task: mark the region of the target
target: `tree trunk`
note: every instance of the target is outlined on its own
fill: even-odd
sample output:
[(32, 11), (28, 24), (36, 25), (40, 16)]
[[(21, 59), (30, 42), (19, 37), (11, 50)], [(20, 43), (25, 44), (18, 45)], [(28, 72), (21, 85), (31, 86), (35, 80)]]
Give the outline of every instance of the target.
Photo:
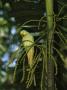
[(54, 67), (53, 63), (51, 59), (51, 56), (53, 52), (52, 49), (52, 47), (53, 43), (52, 45), (53, 35), (53, 26), (54, 28), (53, 22), (54, 24), (53, 17), (53, 0), (46, 0), (46, 6), (47, 20), (47, 27), (48, 27), (47, 31), (48, 29), (47, 34), (47, 90), (54, 90)]

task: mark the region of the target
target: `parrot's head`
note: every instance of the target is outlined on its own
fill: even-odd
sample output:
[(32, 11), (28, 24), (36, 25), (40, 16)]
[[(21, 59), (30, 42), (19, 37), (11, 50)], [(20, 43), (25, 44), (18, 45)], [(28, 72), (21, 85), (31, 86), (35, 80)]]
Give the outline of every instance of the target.
[(28, 33), (26, 30), (22, 30), (20, 33), (21, 36), (23, 37), (27, 35)]

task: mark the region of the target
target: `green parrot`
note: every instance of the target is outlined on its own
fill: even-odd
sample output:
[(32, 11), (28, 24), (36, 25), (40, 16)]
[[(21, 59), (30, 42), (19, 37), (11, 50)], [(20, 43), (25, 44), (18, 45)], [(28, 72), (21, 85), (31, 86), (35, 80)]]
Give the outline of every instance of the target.
[(34, 53), (34, 45), (33, 47), (34, 42), (34, 38), (30, 33), (25, 30), (23, 30), (20, 32), (21, 38), (22, 36), (23, 45), (27, 54), (28, 62), (29, 68), (32, 68), (33, 61)]
[[(27, 31), (26, 30), (22, 30), (20, 33), (21, 37), (22, 37), (23, 45), (27, 54), (28, 62), (29, 68), (30, 70), (33, 66), (33, 65), (34, 59), (33, 61), (34, 57), (34, 45), (33, 47), (34, 41), (34, 37), (31, 35), (33, 34), (31, 34)], [(35, 87), (36, 85), (35, 75), (33, 73), (34, 78), (33, 76), (34, 84)]]

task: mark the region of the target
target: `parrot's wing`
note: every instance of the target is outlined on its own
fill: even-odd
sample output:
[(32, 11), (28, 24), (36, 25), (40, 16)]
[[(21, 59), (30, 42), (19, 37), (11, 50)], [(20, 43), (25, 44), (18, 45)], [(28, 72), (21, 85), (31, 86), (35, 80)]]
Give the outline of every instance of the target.
[(34, 47), (32, 47), (32, 49), (31, 47), (27, 53), (28, 61), (28, 65), (29, 63), (30, 68), (32, 68), (33, 61), (34, 53)]
[(33, 43), (34, 45), (34, 39), (32, 35), (30, 34), (29, 34), (24, 37), (23, 38), (23, 44), (27, 54), (28, 62), (28, 63), (31, 69), (33, 62), (34, 52), (34, 48)]

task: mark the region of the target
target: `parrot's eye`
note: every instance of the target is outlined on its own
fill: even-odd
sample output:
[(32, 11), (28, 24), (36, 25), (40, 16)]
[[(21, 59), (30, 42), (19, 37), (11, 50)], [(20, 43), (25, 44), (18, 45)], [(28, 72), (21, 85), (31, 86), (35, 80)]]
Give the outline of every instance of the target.
[(23, 37), (27, 35), (25, 34), (22, 35)]
[(22, 37), (26, 35), (26, 33), (22, 32), (20, 32), (20, 34)]
[(20, 35), (23, 37), (27, 35), (27, 32), (24, 30), (20, 32)]
[(23, 33), (24, 37), (26, 34), (24, 31)]

